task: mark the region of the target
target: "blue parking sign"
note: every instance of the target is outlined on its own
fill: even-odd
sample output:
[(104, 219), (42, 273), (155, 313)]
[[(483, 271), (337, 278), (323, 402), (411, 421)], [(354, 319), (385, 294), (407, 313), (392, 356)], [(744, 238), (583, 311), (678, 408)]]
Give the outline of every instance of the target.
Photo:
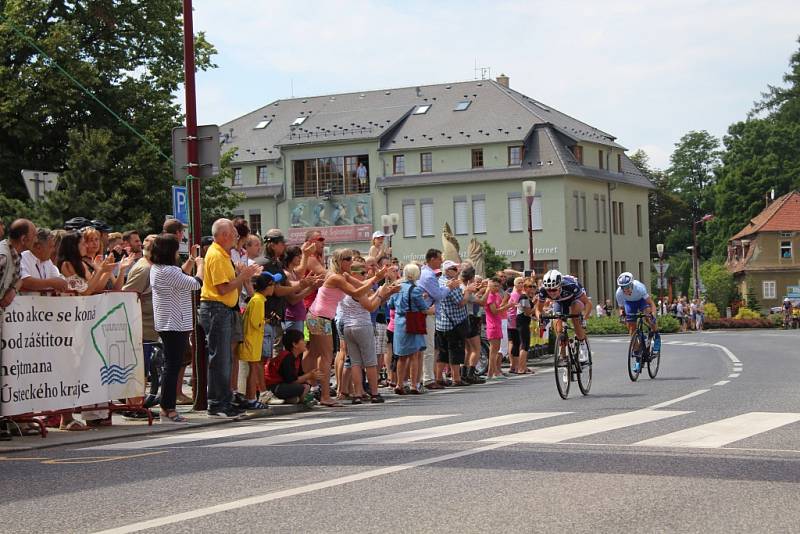
[(187, 192), (185, 186), (172, 186), (172, 202), (173, 216), (184, 224), (188, 224), (189, 220), (189, 210)]

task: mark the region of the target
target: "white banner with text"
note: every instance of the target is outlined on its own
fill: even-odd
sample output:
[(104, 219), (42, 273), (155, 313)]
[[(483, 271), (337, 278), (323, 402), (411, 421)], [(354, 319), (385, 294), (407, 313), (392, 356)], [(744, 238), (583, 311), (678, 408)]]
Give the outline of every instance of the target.
[(17, 296), (0, 317), (0, 414), (11, 415), (65, 409), (142, 395), (144, 391), (144, 373), (141, 308), (136, 293), (117, 292), (84, 297)]

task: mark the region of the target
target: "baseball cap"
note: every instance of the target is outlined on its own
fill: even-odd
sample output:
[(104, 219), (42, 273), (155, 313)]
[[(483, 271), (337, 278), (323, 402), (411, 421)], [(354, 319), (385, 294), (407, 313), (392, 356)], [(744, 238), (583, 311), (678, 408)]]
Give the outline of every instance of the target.
[(278, 229), (271, 229), (265, 234), (264, 241), (273, 243), (284, 242), (285, 238), (281, 231)]
[(450, 260), (446, 260), (442, 265), (442, 271), (446, 271), (450, 269), (455, 268), (457, 269), (459, 265), (455, 262)]
[(372, 239), (387, 237), (392, 234), (385, 234), (384, 232), (380, 231), (375, 231), (372, 235)]

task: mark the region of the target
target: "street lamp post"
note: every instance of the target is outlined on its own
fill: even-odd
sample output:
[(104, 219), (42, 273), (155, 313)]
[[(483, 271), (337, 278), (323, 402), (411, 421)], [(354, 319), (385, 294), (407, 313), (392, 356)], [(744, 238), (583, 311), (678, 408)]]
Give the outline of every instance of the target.
[(663, 260), (664, 246), (663, 242), (656, 245), (656, 248), (659, 258), (659, 311), (658, 309), (659, 314), (663, 314), (663, 309), (664, 305), (663, 300), (663, 290), (664, 286), (663, 267)]
[(527, 203), (529, 247), (529, 268), (533, 273), (534, 269), (534, 243), (532, 221), (532, 206), (535, 198), (536, 186), (536, 181), (524, 181), (522, 184), (523, 193), (525, 196)]
[(714, 214), (706, 214), (699, 220), (693, 222), (692, 229), (693, 246), (692, 249), (692, 262), (694, 274), (694, 298), (699, 298), (700, 291), (699, 272), (699, 258), (697, 236), (696, 229), (697, 225), (711, 220), (714, 218)]
[(392, 231), (389, 237), (389, 246), (392, 247), (392, 239), (394, 235), (397, 231), (398, 225), (399, 227), (400, 215), (397, 213), (392, 213), (388, 214), (390, 226), (391, 224)]

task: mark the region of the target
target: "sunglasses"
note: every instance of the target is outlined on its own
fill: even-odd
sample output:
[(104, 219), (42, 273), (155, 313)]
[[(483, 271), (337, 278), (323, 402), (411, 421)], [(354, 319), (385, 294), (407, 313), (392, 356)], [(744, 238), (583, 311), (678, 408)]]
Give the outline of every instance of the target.
[(315, 241), (320, 242), (325, 242), (325, 238), (323, 237), (319, 237), (315, 239), (317, 240)]
[(548, 288), (545, 290), (549, 293), (554, 293), (559, 291), (561, 289), (559, 288)]
[(353, 257), (351, 256), (346, 256), (341, 258), (341, 261), (348, 261), (348, 262), (353, 260)]
[(366, 271), (362, 268), (351, 268), (351, 273), (356, 274), (362, 274)]
[(531, 289), (534, 287), (531, 285), (524, 285), (523, 288), (526, 289)]

